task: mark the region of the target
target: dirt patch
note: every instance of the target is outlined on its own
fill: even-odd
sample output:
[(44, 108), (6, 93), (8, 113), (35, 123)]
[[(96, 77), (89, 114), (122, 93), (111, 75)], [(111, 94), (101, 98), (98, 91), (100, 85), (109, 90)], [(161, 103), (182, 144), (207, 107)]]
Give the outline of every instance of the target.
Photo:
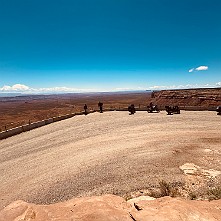
[[(221, 129), (221, 123), (212, 112), (184, 112), (179, 115), (168, 116), (164, 111), (153, 115), (146, 112), (137, 112), (133, 117), (126, 112), (106, 112), (102, 114), (96, 113), (85, 116), (78, 116), (21, 134), (0, 141), (0, 171), (1, 175), (0, 192), (0, 208), (15, 200), (22, 199), (29, 202), (42, 203), (49, 203), (63, 201), (78, 196), (84, 196), (99, 195), (107, 193), (112, 193), (122, 196), (131, 192), (158, 187), (160, 181), (180, 184), (188, 182), (195, 187), (197, 182), (215, 187), (216, 182), (211, 179), (207, 180), (199, 176), (192, 175), (196, 180), (189, 179), (179, 167), (187, 162), (191, 162), (203, 169), (221, 171), (220, 155), (218, 153), (221, 149), (220, 143), (207, 143), (201, 138), (210, 137), (219, 137)], [(213, 152), (205, 152), (204, 149), (211, 149)]]
[(219, 137), (212, 137), (210, 138), (201, 138), (201, 141), (206, 143), (213, 144), (220, 144), (221, 142), (221, 138)]

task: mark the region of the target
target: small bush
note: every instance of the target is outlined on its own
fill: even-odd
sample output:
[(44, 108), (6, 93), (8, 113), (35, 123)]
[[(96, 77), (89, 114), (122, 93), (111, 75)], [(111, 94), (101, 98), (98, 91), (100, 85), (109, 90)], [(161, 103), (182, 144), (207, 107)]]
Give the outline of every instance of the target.
[(221, 199), (221, 187), (216, 187), (214, 188), (209, 190), (209, 194), (213, 196), (214, 196), (215, 199)]
[(170, 196), (171, 192), (171, 187), (170, 183), (165, 182), (167, 181), (162, 180), (159, 182), (160, 188), (161, 197), (166, 196)]
[(157, 188), (150, 190), (150, 192), (149, 196), (156, 198), (158, 198), (162, 197), (167, 196), (175, 197), (180, 196), (179, 186), (180, 188), (183, 184), (179, 182), (177, 182), (169, 183), (163, 180), (162, 179), (159, 183), (159, 188)]

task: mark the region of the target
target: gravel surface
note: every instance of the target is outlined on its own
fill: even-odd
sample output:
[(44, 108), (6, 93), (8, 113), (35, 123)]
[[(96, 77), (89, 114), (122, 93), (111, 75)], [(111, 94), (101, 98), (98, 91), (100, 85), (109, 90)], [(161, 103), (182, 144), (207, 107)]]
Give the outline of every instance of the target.
[(0, 141), (0, 209), (15, 200), (21, 199), (29, 202), (40, 203), (51, 203), (66, 200), (78, 196), (86, 196), (110, 193), (122, 195), (128, 192), (153, 186), (163, 179), (167, 181), (181, 181), (185, 175), (178, 167), (186, 163), (193, 163), (205, 169), (213, 169), (221, 171), (221, 117), (214, 112), (183, 112), (179, 115), (168, 116), (164, 111), (157, 114), (149, 114), (145, 112), (138, 112), (134, 115), (130, 115), (126, 112), (114, 112), (96, 113), (85, 116), (78, 116), (58, 122)]

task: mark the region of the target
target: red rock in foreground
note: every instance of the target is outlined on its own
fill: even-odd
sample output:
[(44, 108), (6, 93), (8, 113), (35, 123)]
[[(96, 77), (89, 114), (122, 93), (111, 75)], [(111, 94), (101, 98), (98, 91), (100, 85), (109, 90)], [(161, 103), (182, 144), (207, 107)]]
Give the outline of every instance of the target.
[[(96, 197), (80, 198), (73, 199), (68, 201), (50, 205), (37, 205), (19, 201), (14, 202), (5, 208), (0, 213), (0, 221), (53, 221), (119, 221), (179, 221), (213, 221), (221, 220), (221, 200), (211, 201), (193, 201), (168, 197), (152, 200), (146, 200), (143, 198), (138, 199), (127, 202), (122, 198), (114, 195), (105, 195)], [(134, 201), (135, 203), (136, 209), (134, 206)]]

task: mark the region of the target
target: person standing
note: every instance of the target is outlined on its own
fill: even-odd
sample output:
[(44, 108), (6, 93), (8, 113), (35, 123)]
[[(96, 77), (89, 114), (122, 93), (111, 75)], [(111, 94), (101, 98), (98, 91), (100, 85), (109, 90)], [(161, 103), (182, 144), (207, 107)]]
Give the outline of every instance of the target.
[(128, 111), (130, 112), (130, 115), (134, 115), (132, 114), (136, 113), (135, 106), (136, 105), (132, 104), (128, 107)]
[(100, 110), (100, 113), (103, 113), (103, 102), (102, 104), (99, 100), (98, 106)]
[(87, 105), (85, 103), (84, 108), (84, 112), (86, 116), (87, 114)]

